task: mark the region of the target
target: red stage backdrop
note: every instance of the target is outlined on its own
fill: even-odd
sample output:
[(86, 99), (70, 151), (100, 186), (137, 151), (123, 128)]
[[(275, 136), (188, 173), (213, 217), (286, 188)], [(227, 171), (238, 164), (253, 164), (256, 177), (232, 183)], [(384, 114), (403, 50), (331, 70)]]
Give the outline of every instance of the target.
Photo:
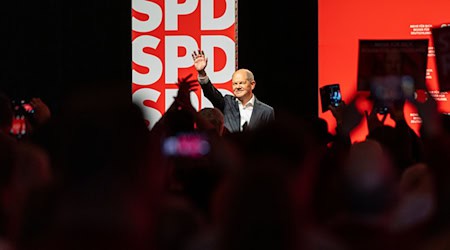
[[(361, 1), (357, 0), (344, 0), (340, 1), (330, 0), (318, 0), (318, 29), (319, 53), (318, 64), (319, 70), (318, 83), (319, 87), (329, 84), (340, 83), (343, 101), (349, 102), (351, 97), (357, 92), (357, 79), (359, 40), (390, 39), (429, 39), (428, 56), (426, 72), (426, 86), (438, 102), (440, 110), (445, 113), (450, 112), (450, 103), (447, 92), (440, 91), (438, 86), (434, 49), (431, 31), (433, 27), (446, 26), (450, 24), (448, 13), (450, 6), (450, 1), (446, 0), (402, 0), (398, 1), (382, 0)], [(419, 134), (421, 121), (415, 109), (409, 102), (405, 104), (405, 118), (408, 124)], [(364, 140), (367, 133), (367, 124), (364, 118), (362, 123), (351, 133), (352, 142)], [(327, 120), (330, 132), (335, 133), (335, 121), (330, 111), (322, 112), (319, 97), (319, 116)], [(359, 111), (367, 110), (370, 112), (371, 104), (367, 100), (357, 103)], [(394, 125), (393, 121), (388, 117), (385, 124)]]
[[(193, 73), (196, 79), (197, 75), (193, 65), (192, 52), (200, 48), (204, 50), (208, 58), (207, 74), (218, 89), (223, 93), (231, 93), (231, 77), (237, 65), (237, 0), (186, 0), (182, 1), (174, 0), (132, 0), (132, 101), (142, 108), (149, 129), (151, 129), (173, 102), (173, 98), (177, 93), (176, 83), (178, 78)], [(204, 107), (212, 107), (211, 103), (204, 97), (200, 88), (191, 95), (191, 101), (198, 110)]]

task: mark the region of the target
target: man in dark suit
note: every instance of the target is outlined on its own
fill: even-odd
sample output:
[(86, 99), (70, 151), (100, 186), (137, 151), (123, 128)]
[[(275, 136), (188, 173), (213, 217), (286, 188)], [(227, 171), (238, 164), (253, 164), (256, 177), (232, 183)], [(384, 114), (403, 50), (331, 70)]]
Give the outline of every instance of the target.
[(205, 71), (207, 64), (207, 58), (202, 50), (192, 52), (192, 56), (194, 60), (194, 66), (198, 73), (198, 80), (206, 98), (210, 100), (214, 107), (218, 108), (224, 113), (224, 125), (230, 133), (243, 131), (247, 129), (252, 129), (270, 122), (274, 119), (274, 108), (258, 100), (253, 93), (256, 84), (253, 73), (247, 69), (239, 69), (234, 72), (232, 76), (232, 90), (234, 95), (223, 95), (214, 87)]

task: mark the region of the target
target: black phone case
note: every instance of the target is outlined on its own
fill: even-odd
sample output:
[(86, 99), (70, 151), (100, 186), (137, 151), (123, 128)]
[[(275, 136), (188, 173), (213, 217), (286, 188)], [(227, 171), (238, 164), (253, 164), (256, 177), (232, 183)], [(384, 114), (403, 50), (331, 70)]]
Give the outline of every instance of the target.
[(331, 104), (330, 95), (332, 90), (335, 89), (339, 90), (340, 92), (340, 85), (337, 83), (333, 83), (335, 84), (330, 84), (323, 86), (318, 90), (320, 90), (321, 108), (322, 112), (325, 112), (329, 110), (329, 105)]

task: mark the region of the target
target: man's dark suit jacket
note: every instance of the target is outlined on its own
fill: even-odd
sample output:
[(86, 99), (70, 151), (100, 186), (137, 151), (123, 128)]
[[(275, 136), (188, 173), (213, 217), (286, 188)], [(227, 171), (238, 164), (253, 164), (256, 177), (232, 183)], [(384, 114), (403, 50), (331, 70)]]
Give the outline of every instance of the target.
[[(205, 96), (214, 106), (222, 111), (224, 115), (224, 125), (230, 133), (242, 131), (240, 129), (240, 114), (237, 97), (228, 94), (223, 96), (213, 85), (209, 79), (206, 83), (200, 85), (203, 91)], [(255, 100), (252, 113), (247, 129), (252, 129), (270, 122), (270, 121), (274, 120), (274, 108), (258, 100), (255, 95)]]

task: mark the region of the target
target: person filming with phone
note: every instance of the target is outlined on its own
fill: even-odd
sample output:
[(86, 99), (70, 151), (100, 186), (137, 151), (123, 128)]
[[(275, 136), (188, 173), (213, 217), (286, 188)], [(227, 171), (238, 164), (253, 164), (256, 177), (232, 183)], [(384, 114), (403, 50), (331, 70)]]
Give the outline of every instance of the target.
[(253, 73), (250, 70), (242, 68), (235, 71), (232, 76), (232, 90), (234, 95), (223, 95), (214, 87), (206, 73), (205, 69), (207, 66), (208, 60), (203, 50), (193, 51), (192, 55), (194, 62), (194, 66), (198, 73), (198, 80), (206, 98), (217, 108), (223, 112), (224, 116), (224, 125), (230, 133), (243, 131), (253, 129), (268, 123), (275, 119), (274, 111), (273, 107), (257, 99), (253, 92), (256, 84)]

